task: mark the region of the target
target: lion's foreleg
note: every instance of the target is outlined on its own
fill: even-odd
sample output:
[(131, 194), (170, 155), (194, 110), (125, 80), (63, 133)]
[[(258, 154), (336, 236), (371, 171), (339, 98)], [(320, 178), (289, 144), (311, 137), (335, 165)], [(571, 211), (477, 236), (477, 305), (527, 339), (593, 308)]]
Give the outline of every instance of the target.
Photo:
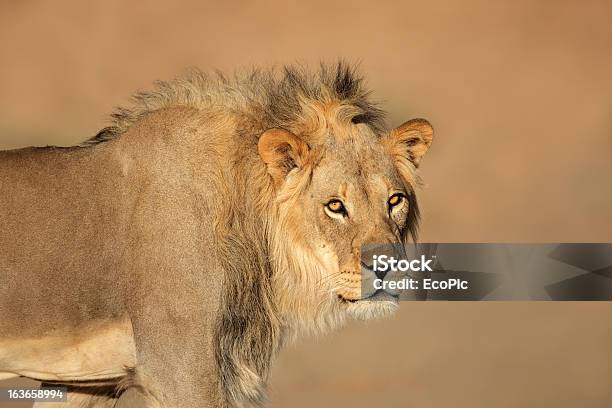
[(210, 291), (210, 282), (204, 280), (185, 279), (179, 271), (167, 275), (173, 277), (165, 284), (173, 288), (153, 288), (152, 300), (146, 302), (145, 308), (135, 308), (131, 314), (136, 350), (136, 365), (132, 379), (132, 384), (144, 397), (148, 406), (197, 408), (220, 407), (224, 399), (220, 396), (218, 373), (213, 346), (215, 339), (217, 300), (218, 293)]
[[(185, 322), (183, 318), (179, 318), (173, 323), (163, 320), (150, 323), (155, 325), (157, 332), (154, 338), (146, 336), (139, 338), (137, 333), (144, 328), (135, 321), (137, 356), (138, 363), (134, 375), (134, 384), (146, 402), (147, 407), (217, 408), (222, 406), (217, 380), (218, 374), (215, 367), (209, 335), (205, 334), (201, 327), (202, 321), (195, 316), (190, 316), (196, 321), (200, 321), (199, 325)], [(151, 333), (153, 328), (146, 328), (144, 332)], [(181, 327), (177, 326), (176, 322), (182, 322)]]

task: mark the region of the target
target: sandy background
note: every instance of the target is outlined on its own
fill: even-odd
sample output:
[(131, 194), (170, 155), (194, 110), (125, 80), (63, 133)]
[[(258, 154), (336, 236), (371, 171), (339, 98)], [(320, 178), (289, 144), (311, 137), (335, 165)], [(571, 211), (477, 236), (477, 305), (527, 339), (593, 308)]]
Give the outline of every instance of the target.
[[(424, 216), (421, 240), (447, 242), (612, 242), (612, 3), (608, 1), (411, 1), (205, 2), (154, 2), (0, 1), (0, 148), (75, 143), (96, 133), (113, 107), (124, 104), (132, 91), (149, 88), (152, 80), (172, 78), (188, 66), (231, 70), (237, 66), (283, 64), (297, 61), (312, 64), (341, 57), (358, 62), (394, 125), (413, 117), (427, 117), (436, 127), (435, 141), (421, 168), (427, 185), (420, 195)], [(271, 407), (303, 407), (349, 405), (353, 407), (612, 407), (612, 303), (444, 303), (404, 304), (395, 319), (353, 325), (328, 337), (305, 340), (281, 353), (270, 387)]]

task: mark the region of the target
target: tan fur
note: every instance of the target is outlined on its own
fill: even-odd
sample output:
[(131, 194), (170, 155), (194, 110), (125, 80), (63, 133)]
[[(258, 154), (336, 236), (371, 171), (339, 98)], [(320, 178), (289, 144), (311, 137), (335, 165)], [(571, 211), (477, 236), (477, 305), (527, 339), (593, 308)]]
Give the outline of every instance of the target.
[(100, 381), (104, 383), (109, 379), (113, 380), (124, 376), (126, 367), (136, 367), (136, 360), (131, 325), (128, 320), (112, 322), (93, 322), (75, 332), (67, 331), (47, 335), (43, 337), (37, 336), (26, 338), (21, 337), (0, 339), (0, 365), (4, 370), (17, 376), (30, 377), (45, 381), (86, 381), (90, 382)]
[[(398, 304), (390, 294), (362, 293), (362, 278), (372, 279), (372, 272), (362, 268), (360, 246), (373, 242), (404, 242), (415, 233), (418, 217), (415, 194), (418, 161), (431, 143), (430, 126), (423, 120), (388, 131), (380, 110), (373, 105), (351, 67), (341, 64), (313, 75), (299, 68), (286, 68), (282, 76), (264, 70), (213, 79), (197, 72), (184, 79), (158, 84), (157, 91), (137, 95), (134, 109), (117, 111), (112, 125), (78, 148), (37, 148), (0, 152), (0, 272), (3, 285), (0, 289), (0, 375), (5, 372), (66, 383), (72, 387), (116, 384), (108, 395), (73, 395), (73, 402), (110, 407), (126, 388), (143, 406), (182, 407), (238, 407), (263, 404), (271, 360), (284, 343), (301, 333), (316, 333), (336, 327), (350, 317), (364, 319), (389, 314)], [(347, 213), (331, 214), (325, 204), (331, 199), (343, 200)], [(400, 190), (406, 198), (391, 212), (387, 197)]]

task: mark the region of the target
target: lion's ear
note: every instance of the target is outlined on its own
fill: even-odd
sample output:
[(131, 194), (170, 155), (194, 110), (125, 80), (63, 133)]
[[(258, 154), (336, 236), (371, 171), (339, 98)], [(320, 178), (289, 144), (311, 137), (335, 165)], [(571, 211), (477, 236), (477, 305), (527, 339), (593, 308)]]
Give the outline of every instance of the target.
[(277, 128), (266, 130), (261, 136), (258, 143), (258, 151), (261, 158), (266, 163), (269, 174), (271, 175), (276, 185), (281, 185), (288, 173), (294, 168), (303, 166), (307, 156), (309, 149), (308, 145), (295, 135), (287, 130)]
[(387, 140), (389, 152), (393, 157), (402, 156), (408, 158), (417, 168), (422, 157), (427, 151), (432, 142), (433, 136), (433, 129), (430, 123), (424, 119), (413, 119), (408, 121), (391, 131)]

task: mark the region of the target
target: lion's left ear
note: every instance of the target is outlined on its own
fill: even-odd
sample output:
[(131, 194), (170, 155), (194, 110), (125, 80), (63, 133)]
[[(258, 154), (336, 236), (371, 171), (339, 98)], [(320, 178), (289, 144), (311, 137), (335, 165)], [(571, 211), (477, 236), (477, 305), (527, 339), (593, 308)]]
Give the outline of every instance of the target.
[(388, 152), (395, 157), (402, 156), (410, 160), (417, 168), (422, 157), (427, 151), (432, 142), (433, 136), (433, 128), (429, 122), (424, 119), (413, 119), (404, 123), (398, 127), (392, 130), (388, 136), (387, 143)]
[(309, 151), (308, 145), (294, 134), (284, 129), (274, 128), (266, 131), (261, 135), (258, 144), (258, 151), (260, 156), (267, 166), (268, 171), (277, 186), (283, 183), (286, 177), (291, 170), (295, 168), (301, 168), (304, 164)]

